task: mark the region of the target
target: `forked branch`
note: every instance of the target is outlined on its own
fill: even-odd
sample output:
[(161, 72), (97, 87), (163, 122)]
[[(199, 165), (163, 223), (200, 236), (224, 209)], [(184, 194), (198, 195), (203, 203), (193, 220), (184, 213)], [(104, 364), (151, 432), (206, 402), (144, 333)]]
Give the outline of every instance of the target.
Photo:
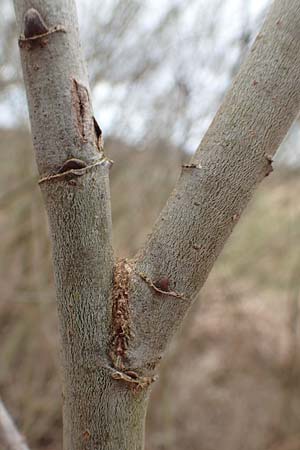
[(51, 229), (62, 348), (64, 412), (64, 450), (142, 450), (147, 399), (156, 368), (169, 341), (182, 321), (257, 185), (272, 169), (272, 158), (299, 111), (300, 99), (300, 5), (298, 0), (275, 0), (266, 21), (230, 90), (191, 162), (182, 167), (182, 173), (146, 244), (133, 261), (125, 260), (114, 265), (112, 249), (110, 203), (108, 180), (110, 161), (104, 156), (101, 130), (93, 116), (86, 70), (81, 56), (74, 0), (14, 0), (18, 24), (20, 50), (29, 106), (31, 125), (43, 192)]
[(147, 242), (136, 258), (135, 271), (144, 274), (151, 280), (168, 279), (169, 289), (183, 294), (189, 301), (159, 296), (137, 277), (134, 279), (132, 300), (134, 313), (135, 337), (128, 349), (132, 365), (140, 364), (144, 367), (164, 351), (167, 343), (183, 319), (195, 295), (203, 285), (215, 261), (258, 184), (272, 171), (272, 158), (297, 115), (300, 107), (300, 4), (298, 0), (275, 0), (264, 24), (239, 72), (193, 158), (189, 164), (184, 166), (178, 182), (165, 207), (161, 213)]

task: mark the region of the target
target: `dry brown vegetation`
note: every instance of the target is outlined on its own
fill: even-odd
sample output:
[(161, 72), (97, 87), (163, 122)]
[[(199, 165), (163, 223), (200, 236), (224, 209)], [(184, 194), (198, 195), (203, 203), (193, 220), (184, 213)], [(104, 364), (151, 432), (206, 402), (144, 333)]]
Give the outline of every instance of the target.
[[(159, 380), (154, 387), (147, 431), (147, 450), (242, 450), (300, 450), (300, 369), (298, 325), (298, 314), (300, 257), (297, 245), (300, 239), (299, 172), (278, 169), (261, 187), (231, 238), (200, 296), (162, 366)], [(0, 253), (1, 292), (0, 311), (0, 394), (30, 443), (32, 449), (59, 450), (61, 439), (61, 394), (58, 359), (58, 336), (50, 257), (50, 247), (46, 232), (46, 221), (38, 189), (28, 133), (2, 131), (0, 135), (0, 149), (10, 155), (1, 165), (0, 190)], [(126, 147), (122, 142), (107, 142), (106, 150), (115, 163), (111, 173), (115, 247), (121, 257), (133, 255), (144, 240), (179, 174), (184, 155), (159, 141), (148, 152)]]

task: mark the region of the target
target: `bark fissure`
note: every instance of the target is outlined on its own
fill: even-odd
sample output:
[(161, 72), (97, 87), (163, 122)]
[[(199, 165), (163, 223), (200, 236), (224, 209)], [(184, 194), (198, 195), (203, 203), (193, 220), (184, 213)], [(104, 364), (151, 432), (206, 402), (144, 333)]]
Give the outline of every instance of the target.
[[(91, 135), (94, 139), (95, 128), (94, 127), (94, 118), (92, 114), (88, 89), (76, 80), (74, 78), (72, 86), (72, 90), (73, 104), (75, 112), (77, 125), (80, 136), (83, 142), (88, 142), (89, 139), (91, 139)], [(94, 140), (92, 138), (92, 143)]]

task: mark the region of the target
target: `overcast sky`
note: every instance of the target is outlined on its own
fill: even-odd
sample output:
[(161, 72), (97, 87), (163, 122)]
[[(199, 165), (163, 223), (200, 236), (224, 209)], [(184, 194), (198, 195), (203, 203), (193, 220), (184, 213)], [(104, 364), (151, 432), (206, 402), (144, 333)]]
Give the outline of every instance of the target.
[[(128, 83), (126, 79), (118, 83), (111, 83), (109, 79), (102, 80), (93, 88), (93, 100), (96, 117), (101, 119), (101, 125), (105, 136), (112, 135), (137, 143), (146, 138), (154, 117), (158, 116), (163, 131), (168, 131), (170, 140), (189, 151), (194, 151), (212, 119), (224, 93), (231, 83), (232, 69), (238, 57), (238, 48), (235, 44), (241, 34), (245, 25), (252, 31), (252, 40), (271, 0), (136, 0), (136, 4), (142, 6), (136, 22), (125, 38), (132, 43), (136, 41), (137, 47), (143, 51), (129, 54), (126, 64), (121, 68), (125, 72), (132, 62), (137, 62), (153, 49), (144, 47), (145, 38), (155, 34), (155, 28), (160, 19), (171, 6), (180, 5), (181, 16), (177, 19), (177, 28), (165, 37), (162, 58), (158, 68), (148, 77), (128, 92)], [(0, 97), (0, 126), (13, 126), (25, 120), (28, 124), (27, 106), (24, 92), (19, 88), (11, 88)], [(88, 38), (93, 18), (98, 17), (100, 21), (111, 14), (112, 7), (117, 0), (101, 0), (101, 6), (94, 0), (77, 0), (78, 12), (83, 44), (86, 52), (91, 49), (91, 42)], [(174, 106), (170, 103), (172, 94), (172, 89), (168, 91), (179, 71), (183, 79), (188, 85), (190, 92), (189, 100), (185, 106), (175, 117), (173, 126), (169, 126), (167, 115)], [(214, 17), (211, 13), (215, 10), (223, 13), (215, 19), (218, 21), (214, 38), (205, 40), (205, 29), (193, 48), (189, 43), (194, 30), (201, 31), (203, 27), (214, 27)], [(8, 0), (0, 0), (2, 9), (0, 23), (13, 15), (12, 2)], [(299, 158), (299, 133), (294, 133), (292, 150), (290, 159)], [(154, 108), (162, 97), (160, 113)], [(98, 34), (100, 41), (104, 38), (100, 25)], [(127, 47), (122, 43), (126, 58)], [(6, 70), (9, 76), (9, 68), (2, 67), (2, 71)], [(163, 97), (165, 88), (168, 96)], [(211, 55), (217, 61), (210, 61)], [(189, 126), (184, 125), (189, 121)]]

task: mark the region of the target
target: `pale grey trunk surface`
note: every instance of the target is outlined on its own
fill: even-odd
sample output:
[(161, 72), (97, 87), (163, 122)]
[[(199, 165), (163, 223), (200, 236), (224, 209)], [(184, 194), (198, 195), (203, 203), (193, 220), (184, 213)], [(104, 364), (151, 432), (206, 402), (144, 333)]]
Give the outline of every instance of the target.
[(110, 161), (103, 155), (99, 130), (93, 119), (86, 69), (82, 60), (74, 0), (15, 0), (21, 56), (30, 114), (33, 138), (41, 180), (40, 184), (44, 197), (51, 229), (61, 337), (64, 410), (64, 450), (143, 450), (144, 422), (149, 391), (157, 366), (170, 339), (186, 314), (195, 295), (206, 280), (209, 272), (256, 186), (272, 170), (272, 157), (296, 116), (300, 106), (300, 6), (297, 0), (278, 0), (274, 2), (266, 22), (239, 74), (190, 164), (183, 167), (181, 176), (149, 239), (134, 261), (125, 260), (114, 263), (111, 239), (111, 219), (108, 176)]
[(138, 395), (129, 390), (127, 384), (114, 379), (108, 347), (111, 339), (113, 270), (114, 263), (111, 239), (111, 218), (108, 174), (111, 163), (103, 154), (97, 128), (94, 122), (86, 70), (82, 57), (79, 41), (75, 2), (67, 0), (15, 1), (15, 7), (20, 38), (19, 43), (30, 114), (33, 139), (40, 176), (40, 186), (43, 193), (48, 214), (52, 238), (54, 265), (62, 348), (64, 448), (69, 450), (90, 449), (117, 450), (124, 448), (141, 450), (143, 445), (147, 392), (141, 391)]

